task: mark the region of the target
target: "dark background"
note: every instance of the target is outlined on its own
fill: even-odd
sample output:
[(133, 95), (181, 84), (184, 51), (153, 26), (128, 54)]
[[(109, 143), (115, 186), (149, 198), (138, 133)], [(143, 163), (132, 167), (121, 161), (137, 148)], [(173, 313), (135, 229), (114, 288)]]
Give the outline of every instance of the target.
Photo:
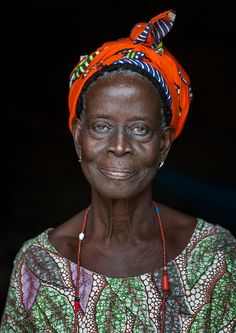
[(219, 223), (236, 235), (235, 223), (236, 209), (235, 142), (236, 118), (235, 101), (235, 6), (226, 1), (217, 5), (208, 1), (144, 1), (142, 5), (135, 1), (115, 2), (101, 1), (97, 2), (64, 0), (46, 1), (34, 0), (29, 8), (25, 10), (14, 5), (7, 14), (9, 18), (3, 30), (4, 54), (6, 58), (2, 65), (2, 72), (6, 73), (4, 97), (7, 101), (1, 111), (2, 157), (3, 193), (1, 215), (0, 252), (0, 313), (4, 304), (14, 257), (24, 241), (50, 227), (55, 227), (88, 205), (90, 198), (89, 189), (80, 169), (68, 125), (68, 108), (67, 103), (69, 74), (79, 59), (79, 55), (92, 52), (105, 41), (127, 36), (135, 23), (142, 21), (147, 21), (162, 11), (172, 9), (177, 11), (176, 23), (164, 42), (187, 71), (191, 79), (194, 97), (184, 131), (174, 143), (166, 162), (154, 183), (154, 196), (162, 202), (192, 215), (202, 217), (213, 223)]

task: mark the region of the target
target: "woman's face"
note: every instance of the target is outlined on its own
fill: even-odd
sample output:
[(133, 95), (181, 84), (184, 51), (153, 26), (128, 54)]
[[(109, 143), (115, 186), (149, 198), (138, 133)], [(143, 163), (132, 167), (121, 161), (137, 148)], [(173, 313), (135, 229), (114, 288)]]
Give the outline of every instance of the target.
[(97, 191), (102, 195), (109, 198), (117, 199), (130, 198), (149, 188), (158, 168), (160, 161), (164, 160), (168, 152), (171, 142), (171, 129), (162, 130), (160, 124), (160, 99), (156, 88), (147, 80), (137, 77), (129, 77), (116, 74), (113, 78), (102, 78), (92, 84), (86, 94), (85, 101), (86, 108), (83, 119), (74, 121), (73, 131), (77, 153), (82, 155), (81, 165), (84, 173), (93, 190)]

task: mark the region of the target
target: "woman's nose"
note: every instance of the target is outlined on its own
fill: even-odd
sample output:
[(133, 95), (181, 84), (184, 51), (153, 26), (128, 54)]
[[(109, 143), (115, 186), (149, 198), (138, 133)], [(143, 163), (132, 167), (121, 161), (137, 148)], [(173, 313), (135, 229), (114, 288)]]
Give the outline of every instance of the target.
[(121, 128), (116, 128), (112, 134), (109, 140), (108, 151), (109, 152), (113, 153), (118, 156), (122, 156), (128, 153), (132, 153), (132, 149), (131, 138), (126, 131), (124, 127), (119, 127)]

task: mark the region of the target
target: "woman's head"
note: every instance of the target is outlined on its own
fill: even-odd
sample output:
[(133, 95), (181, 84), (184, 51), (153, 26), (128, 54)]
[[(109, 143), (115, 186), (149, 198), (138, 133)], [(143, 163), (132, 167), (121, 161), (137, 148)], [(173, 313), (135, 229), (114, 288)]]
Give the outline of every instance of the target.
[(94, 52), (87, 56), (83, 56), (80, 62), (76, 65), (71, 74), (70, 79), (69, 106), (70, 115), (69, 120), (69, 126), (72, 131), (72, 124), (78, 110), (78, 101), (84, 89), (88, 85), (105, 70), (108, 71), (114, 66), (121, 66), (125, 67), (129, 65), (137, 69), (135, 70), (145, 72), (148, 77), (160, 87), (162, 97), (168, 106), (169, 114), (167, 118), (171, 118), (170, 126), (174, 129), (174, 137), (176, 138), (182, 131), (188, 113), (191, 97), (192, 96), (189, 78), (185, 71), (175, 58), (163, 45), (162, 40), (171, 29), (175, 19), (175, 12), (169, 10), (153, 18), (147, 23), (140, 23), (134, 26), (129, 37), (105, 43)]
[(187, 74), (171, 53), (163, 47), (162, 40), (172, 27), (176, 14), (172, 11), (168, 11), (153, 18), (147, 23), (140, 23), (133, 28), (129, 37), (106, 43), (88, 56), (84, 56), (72, 72), (70, 78), (69, 107), (70, 114), (69, 121), (69, 126), (73, 134), (77, 154), (82, 156), (82, 169), (93, 190), (112, 198), (127, 198), (151, 187), (151, 183), (161, 162), (165, 160), (172, 142), (182, 131), (188, 113), (191, 97), (191, 91), (190, 82)]
[(78, 114), (73, 123), (73, 133), (77, 154), (82, 156), (81, 164), (83, 171), (93, 190), (105, 196), (119, 199), (132, 197), (145, 190), (151, 188), (151, 183), (161, 161), (165, 160), (173, 138), (172, 129), (167, 125), (168, 119), (168, 109), (158, 86), (154, 85), (149, 78), (131, 70), (122, 68), (108, 72), (104, 71), (85, 87), (81, 95), (77, 110)]

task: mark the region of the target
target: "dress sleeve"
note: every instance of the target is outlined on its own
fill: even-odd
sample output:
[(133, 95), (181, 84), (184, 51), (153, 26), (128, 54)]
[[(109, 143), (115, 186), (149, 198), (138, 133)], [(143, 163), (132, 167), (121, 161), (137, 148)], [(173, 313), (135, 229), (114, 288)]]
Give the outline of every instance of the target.
[(24, 254), (26, 250), (30, 245), (30, 241), (27, 241), (22, 247), (17, 254), (13, 263), (13, 267), (10, 279), (10, 282), (3, 314), (1, 321), (0, 329), (0, 333), (11, 333), (15, 332), (20, 333), (33, 333), (33, 328), (29, 321), (27, 312), (24, 307), (22, 299), (21, 286), (21, 269), (24, 262)]
[[(213, 260), (208, 262), (212, 269), (209, 271), (212, 277), (209, 274), (209, 278), (215, 277), (212, 284), (211, 289), (208, 296), (209, 300), (202, 308), (197, 315), (191, 327), (190, 333), (200, 332), (219, 333), (234, 333), (236, 326), (236, 240), (230, 232), (222, 228), (219, 228), (219, 232), (215, 238), (212, 248), (210, 249), (214, 256), (207, 256), (207, 252), (204, 256), (204, 260)], [(215, 259), (222, 263), (219, 267), (215, 263)], [(215, 278), (218, 274), (219, 278)], [(202, 286), (204, 289), (204, 284)]]
[(236, 324), (236, 241), (232, 234), (229, 231), (227, 241), (222, 249), (222, 253), (224, 253), (225, 265), (225, 272), (216, 284), (212, 292), (211, 311), (211, 328), (210, 332), (231, 332), (235, 332)]

